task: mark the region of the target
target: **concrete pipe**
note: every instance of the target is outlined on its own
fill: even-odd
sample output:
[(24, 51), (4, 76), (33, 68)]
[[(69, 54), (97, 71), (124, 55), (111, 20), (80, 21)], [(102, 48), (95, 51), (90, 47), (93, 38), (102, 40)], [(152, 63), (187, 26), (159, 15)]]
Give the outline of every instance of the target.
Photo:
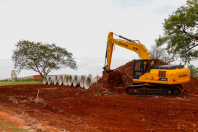
[(60, 76), (58, 74), (57, 77), (57, 85), (59, 85)]
[(80, 82), (80, 87), (83, 88), (84, 88), (84, 84), (86, 76), (85, 75), (81, 75)]
[(49, 76), (48, 79), (48, 85), (52, 84), (53, 77), (51, 76)]
[(69, 75), (68, 82), (68, 86), (72, 86), (74, 78), (74, 75)]
[(85, 79), (84, 84), (84, 88), (87, 89), (88, 89), (91, 84), (91, 76), (87, 76)]
[(45, 76), (43, 79), (43, 84), (47, 84), (48, 82), (48, 76)]
[(43, 79), (43, 84), (46, 84), (47, 77), (45, 76)]
[(58, 83), (60, 85), (62, 85), (63, 84), (64, 76), (59, 76)]
[(68, 86), (68, 79), (69, 75), (65, 75), (65, 76), (63, 80), (63, 85)]
[(89, 89), (89, 86), (97, 81), (99, 79), (96, 77), (88, 76), (85, 78), (84, 87), (85, 89)]
[(73, 86), (80, 86), (80, 82), (81, 76), (75, 75), (74, 78), (73, 82)]
[(98, 81), (99, 78), (96, 76), (97, 77), (92, 77), (91, 81), (91, 85), (92, 84)]
[(56, 75), (54, 76), (53, 77), (53, 83), (55, 86), (58, 82), (58, 76)]

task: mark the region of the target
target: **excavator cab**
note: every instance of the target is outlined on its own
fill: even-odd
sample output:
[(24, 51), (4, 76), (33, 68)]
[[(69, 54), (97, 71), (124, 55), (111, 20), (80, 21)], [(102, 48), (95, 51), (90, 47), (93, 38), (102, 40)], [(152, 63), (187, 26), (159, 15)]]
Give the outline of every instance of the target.
[(157, 68), (157, 64), (156, 59), (142, 59), (140, 60), (134, 60), (134, 64), (133, 62), (131, 66), (133, 69), (133, 78), (136, 79), (140, 79), (138, 78), (146, 73), (149, 73), (151, 69)]

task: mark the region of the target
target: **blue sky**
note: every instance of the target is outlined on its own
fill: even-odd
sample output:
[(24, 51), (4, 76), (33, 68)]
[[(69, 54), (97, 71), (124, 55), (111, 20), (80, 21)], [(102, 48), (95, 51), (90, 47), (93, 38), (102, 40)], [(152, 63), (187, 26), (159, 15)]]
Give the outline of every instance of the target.
[[(162, 24), (167, 17), (180, 6), (185, 5), (186, 0), (71, 0), (4, 0), (0, 0), (0, 15), (1, 19), (0, 24), (0, 36), (1, 34), (0, 42), (1, 46), (0, 51), (0, 80), (11, 76), (11, 71), (14, 67), (14, 64), (11, 59), (13, 53), (12, 50), (17, 49), (15, 45), (20, 39), (51, 44), (54, 43), (58, 46), (65, 48), (70, 52), (72, 52), (78, 66), (78, 70), (76, 71), (66, 68), (62, 69), (58, 71), (54, 71), (49, 74), (56, 75), (63, 74), (84, 75), (93, 74), (93, 76), (98, 75), (102, 75), (102, 67), (104, 66), (107, 37), (109, 32), (113, 32), (131, 39), (140, 40), (140, 42), (150, 49), (151, 45), (155, 44), (155, 39), (158, 38), (159, 34), (163, 35), (163, 29)], [(116, 46), (113, 55), (111, 68), (113, 69), (128, 62), (128, 61), (139, 58), (137, 54), (123, 48)], [(32, 75), (37, 75), (38, 73), (31, 71), (24, 71), (17, 75), (20, 77)], [(198, 66), (198, 64), (194, 61), (194, 65)]]

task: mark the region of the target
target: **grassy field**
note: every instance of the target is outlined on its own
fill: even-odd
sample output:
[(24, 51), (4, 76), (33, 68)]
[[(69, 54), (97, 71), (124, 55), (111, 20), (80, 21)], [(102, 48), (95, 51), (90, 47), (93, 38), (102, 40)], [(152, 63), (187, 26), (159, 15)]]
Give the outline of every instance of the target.
[(0, 86), (7, 85), (12, 85), (25, 84), (44, 84), (41, 82), (0, 82)]

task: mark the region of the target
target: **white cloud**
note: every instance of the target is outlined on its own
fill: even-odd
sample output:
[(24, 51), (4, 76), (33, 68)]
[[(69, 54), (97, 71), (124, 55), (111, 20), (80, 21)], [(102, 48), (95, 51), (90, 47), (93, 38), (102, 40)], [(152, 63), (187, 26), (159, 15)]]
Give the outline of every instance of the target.
[(181, 6), (182, 6), (186, 4), (186, 0), (173, 0), (175, 1), (171, 0), (157, 0), (153, 2), (152, 2), (150, 6), (149, 5), (149, 10), (153, 10), (156, 14), (165, 14), (170, 15)]
[[(134, 2), (126, 1), (119, 3), (121, 1), (111, 0), (73, 0), (75, 1), (67, 0), (22, 0), (18, 1), (14, 0), (8, 0), (0, 4), (0, 13), (1, 19), (0, 24), (1, 28), (0, 33), (1, 38), (0, 41), (1, 48), (0, 49), (0, 71), (0, 78), (3, 78), (8, 74), (2, 71), (10, 72), (14, 66), (11, 59), (13, 49), (16, 49), (15, 44), (21, 39), (38, 42), (48, 43), (50, 44), (55, 43), (59, 46), (65, 48), (72, 53), (78, 64), (78, 72), (67, 68), (59, 71), (55, 71), (50, 74), (60, 74), (64, 73), (79, 74), (101, 74), (104, 63), (104, 59), (106, 51), (106, 45), (108, 33), (111, 31), (131, 39), (137, 39), (149, 49), (151, 45), (155, 43), (154, 40), (161, 34), (163, 34), (163, 30), (162, 23), (169, 14), (169, 6), (165, 6), (169, 4), (176, 9), (182, 5), (187, 0), (177, 0), (173, 1), (165, 0), (141, 1), (137, 2), (137, 6), (134, 6)], [(112, 69), (124, 64), (128, 61), (139, 57), (135, 53), (117, 46), (113, 54), (112, 65)], [(26, 76), (39, 73), (28, 71), (22, 71), (20, 76)], [(7, 59), (6, 65), (11, 66), (9, 69), (5, 69), (2, 65), (2, 59)], [(161, 10), (161, 14), (154, 11), (161, 7), (165, 7)]]

